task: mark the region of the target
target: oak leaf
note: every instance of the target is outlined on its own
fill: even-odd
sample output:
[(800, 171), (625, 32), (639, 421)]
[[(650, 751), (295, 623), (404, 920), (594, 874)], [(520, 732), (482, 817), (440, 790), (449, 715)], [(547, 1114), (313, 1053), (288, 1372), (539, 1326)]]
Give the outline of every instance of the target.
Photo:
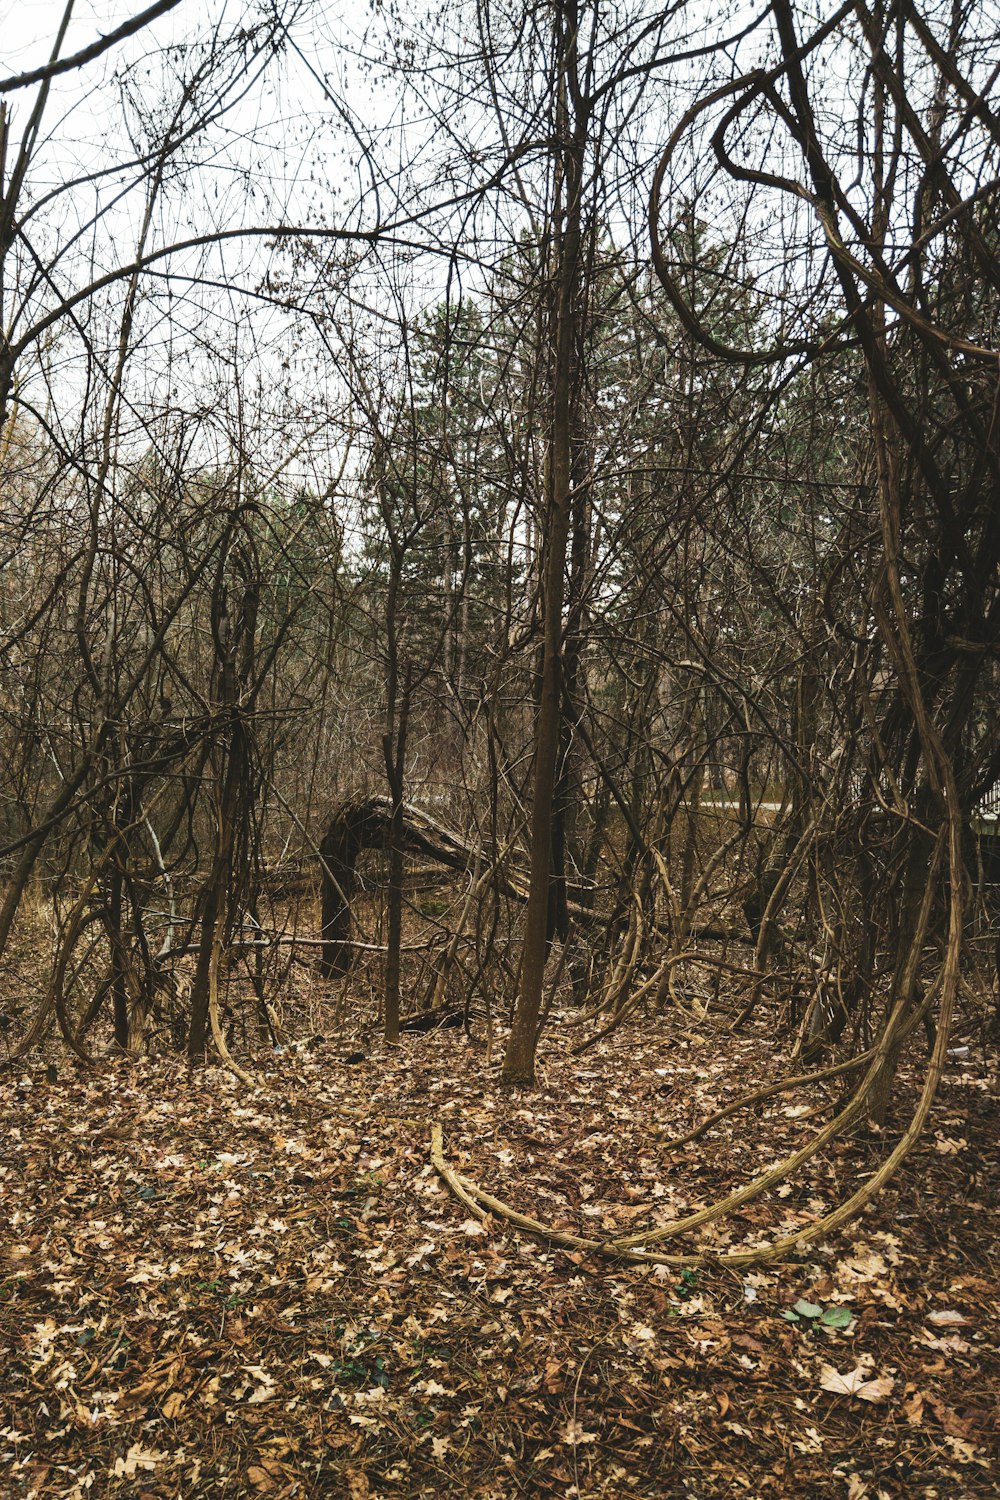
[(822, 1365), (820, 1385), (822, 1389), (834, 1394), (854, 1396), (858, 1399), (873, 1403), (878, 1403), (886, 1399), (894, 1390), (894, 1382), (891, 1377), (883, 1376), (872, 1378), (872, 1371), (864, 1366), (858, 1366), (855, 1370), (841, 1375), (834, 1366)]

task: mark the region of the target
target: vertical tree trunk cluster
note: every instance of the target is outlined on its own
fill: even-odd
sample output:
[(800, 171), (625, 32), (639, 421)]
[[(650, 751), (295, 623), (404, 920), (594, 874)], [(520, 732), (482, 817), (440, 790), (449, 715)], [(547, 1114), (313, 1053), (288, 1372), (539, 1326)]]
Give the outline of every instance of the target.
[(556, 5), (555, 140), (552, 271), (551, 421), (546, 454), (546, 493), (541, 538), (543, 564), (542, 609), (542, 666), (535, 725), (530, 840), (530, 892), (526, 911), (516, 1007), (501, 1074), (508, 1084), (532, 1084), (546, 963), (552, 929), (553, 838), (557, 771), (564, 719), (564, 615), (565, 579), (574, 508), (573, 459), (579, 401), (579, 312), (583, 211), (582, 198), (588, 119), (580, 88), (578, 51), (579, 7), (571, 0)]

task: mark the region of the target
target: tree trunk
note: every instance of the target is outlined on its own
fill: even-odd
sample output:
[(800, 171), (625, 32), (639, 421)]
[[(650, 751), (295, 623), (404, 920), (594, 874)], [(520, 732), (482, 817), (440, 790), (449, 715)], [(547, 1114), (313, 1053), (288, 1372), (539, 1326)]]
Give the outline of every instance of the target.
[(412, 673), (407, 663), (395, 732), (391, 729), (396, 705), (392, 701), (389, 712), (389, 727), (383, 739), (383, 749), (392, 802), (388, 841), (389, 857), (387, 954), (385, 978), (385, 1041), (393, 1045), (399, 1034), (402, 924), (402, 891), (404, 868), (404, 773)]
[[(556, 243), (556, 295), (551, 434), (548, 453), (543, 576), (543, 654), (541, 689), (536, 717), (530, 863), (530, 883), (516, 1009), (501, 1073), (507, 1084), (532, 1084), (544, 977), (549, 941), (549, 906), (552, 865), (553, 806), (561, 727), (564, 576), (569, 542), (572, 501), (571, 469), (577, 363), (575, 345), (581, 235), (581, 198), (586, 121), (577, 100), (576, 5), (570, 2), (559, 9), (559, 122), (562, 138), (560, 166), (565, 219)], [(570, 94), (576, 107), (575, 127), (569, 136)]]

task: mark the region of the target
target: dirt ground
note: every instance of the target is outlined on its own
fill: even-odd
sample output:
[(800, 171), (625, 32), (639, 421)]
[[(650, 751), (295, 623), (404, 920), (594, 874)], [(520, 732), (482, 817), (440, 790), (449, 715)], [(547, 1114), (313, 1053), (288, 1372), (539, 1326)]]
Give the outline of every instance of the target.
[[(996, 1058), (972, 1035), (950, 1064), (929, 1131), (895, 1182), (852, 1228), (793, 1262), (749, 1271), (635, 1267), (556, 1250), (494, 1218), (480, 1225), (441, 1183), (428, 1158), (431, 1124), (442, 1124), (447, 1160), (522, 1211), (591, 1236), (637, 1231), (715, 1198), (803, 1141), (837, 1094), (787, 1094), (728, 1121), (695, 1145), (672, 1149), (668, 1139), (776, 1072), (767, 1019), (741, 1037), (677, 1015), (641, 1019), (575, 1060), (572, 1018), (555, 1018), (543, 1040), (537, 1090), (505, 1091), (481, 1041), (452, 1030), (406, 1037), (397, 1050), (332, 1029), (251, 1059), (258, 1085), (249, 1088), (218, 1067), (190, 1074), (177, 1058), (108, 1061), (98, 1072), (37, 1056), (0, 1078), (0, 1183), (5, 1211), (0, 1270), (0, 1493), (11, 1498), (426, 1497), (821, 1497), (985, 1497), (999, 1494), (1000, 1326), (997, 1268), (1000, 1221)], [(913, 1050), (885, 1133), (859, 1133), (811, 1163), (806, 1175), (702, 1234), (698, 1247), (713, 1253), (762, 1240), (819, 1216), (877, 1167), (905, 1123), (922, 1051)]]

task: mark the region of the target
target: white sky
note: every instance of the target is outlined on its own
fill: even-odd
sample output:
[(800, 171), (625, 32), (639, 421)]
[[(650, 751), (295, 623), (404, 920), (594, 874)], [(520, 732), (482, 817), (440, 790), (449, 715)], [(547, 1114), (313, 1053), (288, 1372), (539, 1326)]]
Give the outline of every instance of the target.
[[(419, 68), (413, 71), (405, 105), (359, 65), (343, 42), (363, 29), (373, 14), (368, 0), (314, 0), (297, 34), (306, 62), (292, 53), (213, 133), (211, 149), (166, 185), (155, 239), (161, 245), (208, 228), (294, 222), (373, 225), (376, 204), (366, 179), (364, 152), (309, 69), (328, 73), (333, 87), (347, 97), (365, 132), (380, 133), (380, 211), (392, 214), (392, 191), (385, 183), (397, 170), (400, 194), (409, 196), (412, 160), (430, 196), (444, 202), (451, 196), (450, 158), (467, 183), (476, 174), (465, 153), (482, 120), (464, 115), (461, 97), (449, 102), (451, 134), (433, 134), (421, 114)], [(29, 198), (111, 159), (130, 156), (120, 98), (112, 76), (118, 66), (204, 32), (214, 20), (239, 26), (256, 8), (246, 0), (182, 0), (176, 9), (82, 70), (55, 78), (43, 128), (43, 146), (32, 169)], [(188, 333), (204, 365), (213, 337), (242, 344), (255, 355), (288, 338), (286, 320), (230, 293), (237, 284), (252, 289), (266, 270), (267, 253), (261, 241), (229, 243), (208, 266), (222, 289), (211, 315), (219, 320), (212, 332), (205, 325), (205, 301), (185, 283), (184, 274), (207, 268), (172, 261), (169, 306), (163, 278), (148, 278), (146, 369), (155, 369), (154, 340), (162, 364), (175, 359), (180, 338)], [(48, 263), (51, 246), (70, 246), (59, 266), (62, 285), (91, 268), (128, 264), (144, 204), (141, 176), (136, 190), (109, 210), (91, 239), (84, 232), (98, 195), (92, 187), (65, 196), (39, 230), (38, 247)], [(0, 75), (7, 76), (45, 64), (64, 12), (64, 0), (0, 0)], [(71, 55), (146, 7), (148, 0), (76, 0), (62, 56)], [(742, 13), (760, 14), (764, 0), (691, 0), (682, 17), (694, 32), (727, 13), (733, 27)], [(675, 93), (646, 119), (649, 140), (636, 142), (637, 155), (657, 149), (665, 134), (666, 112), (684, 107), (684, 90), (700, 75), (700, 67), (674, 75)], [(439, 296), (446, 262), (430, 256), (390, 268), (401, 278), (423, 276), (422, 299)], [(369, 309), (392, 311), (390, 275), (373, 265), (366, 287), (355, 280), (353, 290)], [(397, 36), (406, 28), (416, 37), (436, 11), (446, 28), (455, 11), (411, 0), (395, 23)], [(647, 171), (616, 211), (623, 226), (632, 221), (641, 237)], [(29, 89), (8, 95), (15, 144), (37, 91)], [(508, 200), (509, 221), (497, 223), (498, 241), (507, 246), (523, 221), (516, 202)], [(982, 0), (982, 20), (996, 35), (998, 0)], [(144, 104), (155, 106), (162, 76), (153, 63)], [(831, 111), (844, 99), (842, 85), (834, 83), (822, 100)], [(728, 199), (717, 208), (723, 235), (734, 219)], [(287, 348), (280, 348), (263, 370), (286, 369)], [(778, 234), (776, 275), (783, 274), (784, 237)], [(446, 96), (428, 80), (427, 105)], [(459, 231), (445, 210), (441, 218), (442, 232)], [(775, 203), (762, 194), (756, 224), (765, 212)], [(331, 282), (320, 267), (315, 273), (322, 292)], [(487, 171), (490, 142), (486, 140), (482, 171)], [(516, 15), (516, 0), (507, 0), (507, 14)], [(807, 0), (798, 0), (801, 16), (810, 8)], [(700, 166), (713, 167), (706, 152)]]
[[(144, 412), (200, 410), (206, 445), (233, 429), (236, 404), (254, 425), (263, 449), (270, 424), (279, 456), (312, 432), (298, 472), (339, 470), (348, 422), (336, 416), (349, 400), (337, 362), (315, 341), (299, 340), (308, 327), (236, 290), (260, 285), (272, 258), (261, 240), (236, 240), (217, 250), (162, 263), (160, 274), (144, 279), (137, 308), (138, 347), (128, 363), (123, 429), (133, 425), (140, 448), (145, 446)], [(165, 189), (153, 243), (167, 243), (214, 227), (233, 228), (255, 222), (343, 221), (362, 199), (366, 225), (373, 215), (358, 145), (307, 68), (294, 55), (257, 86), (213, 135), (214, 146)], [(243, 0), (182, 0), (176, 9), (83, 68), (54, 78), (38, 151), (29, 178), (28, 199), (131, 154), (113, 74), (125, 64), (204, 34), (214, 24), (240, 27), (256, 7)], [(115, 202), (115, 179), (99, 188), (83, 185), (58, 199), (54, 213), (28, 229), (54, 272), (54, 288), (64, 292), (133, 255), (144, 203), (142, 186)], [(367, 0), (312, 3), (297, 37), (307, 58), (352, 98), (368, 131), (391, 126), (401, 104), (343, 54), (338, 42), (362, 31), (373, 15)], [(29, 348), (19, 367), (24, 403), (74, 447), (74, 424), (84, 413), (82, 345), (67, 321), (36, 363)], [(64, 0), (0, 0), (0, 76), (9, 77), (47, 64), (65, 9)], [(69, 57), (149, 6), (149, 0), (77, 0), (60, 56)], [(377, 337), (381, 310), (389, 317), (399, 309), (374, 267), (355, 288), (355, 304), (337, 312), (340, 335), (349, 340), (355, 316)], [(7, 95), (14, 150), (37, 93), (36, 86)], [(104, 323), (87, 335), (106, 342), (108, 369), (114, 356), (116, 287)], [(145, 103), (155, 106), (162, 76), (155, 61)], [(445, 273), (437, 259), (430, 264), (437, 298)], [(85, 226), (100, 197), (102, 216), (92, 235)], [(390, 127), (386, 135), (400, 155), (405, 148)]]
[[(65, 0), (0, 0), (0, 68), (5, 76), (29, 70), (47, 63), (65, 8)], [(75, 0), (63, 55), (70, 55), (88, 45), (146, 7), (152, 0)], [(158, 22), (152, 32), (157, 38), (166, 39), (173, 36), (177, 21), (172, 13)], [(125, 48), (135, 44), (125, 42)], [(179, 8), (183, 13), (184, 3)]]
[[(0, 58), (5, 76), (41, 65), (48, 60), (52, 44), (65, 10), (65, 0), (0, 0)], [(75, 0), (63, 55), (70, 55), (103, 35), (107, 35), (130, 17), (146, 9), (153, 0)], [(177, 10), (160, 19), (148, 34), (160, 41), (172, 38), (183, 21), (185, 11), (194, 8), (202, 20), (208, 8), (197, 0), (183, 0)], [(225, 7), (235, 16), (242, 8), (238, 1)]]

